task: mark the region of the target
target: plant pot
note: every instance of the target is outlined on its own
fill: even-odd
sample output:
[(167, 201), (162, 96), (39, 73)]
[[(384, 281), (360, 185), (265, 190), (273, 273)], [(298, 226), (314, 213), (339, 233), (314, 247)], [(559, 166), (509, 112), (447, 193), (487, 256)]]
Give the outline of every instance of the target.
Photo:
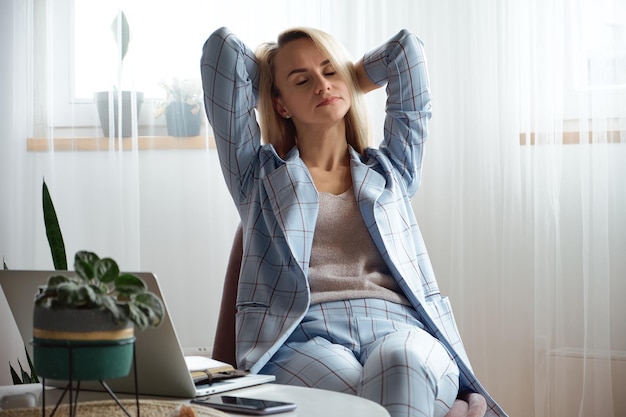
[(111, 313), (105, 310), (53, 309), (35, 306), (33, 318), (33, 356), (35, 369), (38, 375), (46, 378), (75, 381), (112, 379), (128, 376), (133, 361), (134, 328), (131, 321), (120, 325), (114, 322)]
[[(119, 118), (121, 113), (122, 123), (122, 137), (128, 137), (132, 135), (132, 126), (133, 124), (131, 95), (134, 93), (130, 91), (122, 91), (121, 108), (121, 112), (119, 110), (120, 104), (118, 97), (117, 92), (113, 91), (96, 92), (94, 96), (103, 132), (105, 137), (109, 137), (110, 131), (109, 98), (113, 99), (113, 107), (114, 117), (113, 121), (114, 127), (114, 136), (119, 137)], [(144, 94), (141, 92), (135, 92), (136, 96), (136, 114), (138, 119), (140, 113)]]
[(188, 137), (197, 136), (200, 134), (201, 118), (200, 106), (188, 104), (181, 101), (174, 101), (169, 104), (165, 110), (168, 134), (169, 136), (182, 137)]

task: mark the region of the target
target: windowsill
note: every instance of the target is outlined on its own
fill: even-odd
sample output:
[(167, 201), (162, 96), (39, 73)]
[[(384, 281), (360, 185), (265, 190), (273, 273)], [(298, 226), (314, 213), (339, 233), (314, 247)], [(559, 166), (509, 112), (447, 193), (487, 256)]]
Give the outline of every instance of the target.
[[(53, 139), (37, 137), (39, 138), (27, 138), (27, 152), (46, 152), (50, 150), (51, 139), (53, 143), (53, 151), (57, 152), (72, 151), (109, 151), (111, 142), (109, 138), (101, 137), (97, 138), (91, 137), (57, 137)], [(201, 136), (189, 137), (155, 136), (138, 136), (137, 141), (137, 150), (141, 151), (150, 150), (199, 150), (215, 148), (214, 138)], [(579, 132), (563, 132), (562, 145), (572, 145), (581, 144)], [(536, 145), (536, 133), (521, 133), (519, 137), (519, 145)], [(601, 143), (621, 143), (621, 132), (616, 130), (606, 132), (606, 140)], [(133, 137), (123, 137), (122, 142), (122, 150), (126, 151), (133, 150)], [(113, 138), (113, 145), (115, 150), (119, 150), (119, 138)], [(594, 140), (590, 131), (588, 142), (582, 142), (592, 144), (601, 142)]]
[[(71, 151), (108, 151), (111, 147), (118, 151), (120, 148), (120, 142), (119, 138), (110, 139), (103, 137), (98, 138), (90, 137), (74, 137), (70, 138), (57, 137), (53, 138), (27, 138), (27, 152), (46, 152), (52, 149), (54, 152)], [(153, 136), (138, 136), (136, 143), (136, 147), (138, 151), (151, 150), (198, 150), (215, 148), (214, 138), (201, 136), (189, 137)], [(133, 150), (135, 145), (132, 137), (121, 138), (121, 148), (125, 151)]]
[[(589, 132), (587, 141), (581, 140), (581, 136), (580, 132), (574, 131), (566, 131), (562, 133), (562, 141), (560, 145), (596, 144), (603, 143), (611, 144), (616, 143), (621, 143), (621, 132), (618, 130), (607, 130), (602, 140), (593, 137), (593, 133)], [(536, 133), (532, 132), (530, 133), (520, 133), (519, 140), (520, 145), (538, 145), (536, 138)]]

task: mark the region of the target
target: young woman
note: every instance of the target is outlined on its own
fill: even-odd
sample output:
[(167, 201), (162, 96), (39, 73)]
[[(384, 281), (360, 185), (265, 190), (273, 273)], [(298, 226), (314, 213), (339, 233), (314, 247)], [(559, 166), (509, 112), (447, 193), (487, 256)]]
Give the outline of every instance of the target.
[[(402, 31), (354, 65), (330, 35), (308, 27), (283, 32), (276, 43), (263, 44), (255, 54), (225, 27), (214, 32), (205, 43), (201, 65), (206, 111), (215, 136), (223, 173), (242, 220), (244, 252), (237, 297), (236, 347), (237, 367), (276, 375), (278, 383), (307, 386), (357, 394), (383, 404), (393, 416), (496, 415), (506, 415), (474, 377), (447, 299), (441, 297), (410, 202), (420, 183), (423, 150), (431, 108), (426, 64), (421, 42), (413, 33)], [(362, 98), (364, 93), (385, 85), (388, 93), (383, 141), (377, 148), (370, 147)], [(261, 119), (261, 128), (254, 115), (257, 108)]]

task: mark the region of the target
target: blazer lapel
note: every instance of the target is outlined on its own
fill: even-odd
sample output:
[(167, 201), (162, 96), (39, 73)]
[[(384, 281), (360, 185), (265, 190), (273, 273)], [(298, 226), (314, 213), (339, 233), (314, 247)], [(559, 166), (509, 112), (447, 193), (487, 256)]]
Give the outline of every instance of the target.
[[(413, 279), (420, 272), (413, 270), (409, 271), (397, 269), (397, 265), (406, 268), (417, 267), (406, 251), (396, 249), (400, 243), (393, 240), (394, 235), (401, 236), (401, 233), (406, 232), (406, 223), (409, 219), (390, 218), (384, 209), (378, 206), (390, 203), (383, 200), (389, 199), (393, 201), (393, 196), (389, 195), (383, 196), (387, 182), (385, 176), (360, 161), (357, 153), (353, 150), (352, 167), (352, 172), (355, 196), (365, 223), (377, 247), (385, 259), (390, 270), (402, 288), (407, 288), (407, 296), (412, 303), (416, 304), (424, 301), (424, 292), (419, 279)], [(391, 222), (394, 220), (403, 222), (400, 230)], [(417, 255), (414, 249), (412, 255)], [(392, 190), (387, 192), (392, 195)], [(400, 204), (396, 202), (392, 204)]]
[(309, 263), (313, 237), (319, 209), (319, 198), (308, 170), (300, 158), (296, 148), (287, 155), (285, 163), (280, 166), (270, 175), (264, 178), (264, 184), (272, 210), (275, 215), (277, 225), (282, 232), (294, 258), (305, 272)]
[(359, 161), (353, 159), (351, 168), (353, 181), (353, 185), (356, 201), (359, 206), (366, 225), (370, 231), (376, 228), (376, 222), (374, 205), (383, 192), (385, 184), (385, 178), (380, 174)]

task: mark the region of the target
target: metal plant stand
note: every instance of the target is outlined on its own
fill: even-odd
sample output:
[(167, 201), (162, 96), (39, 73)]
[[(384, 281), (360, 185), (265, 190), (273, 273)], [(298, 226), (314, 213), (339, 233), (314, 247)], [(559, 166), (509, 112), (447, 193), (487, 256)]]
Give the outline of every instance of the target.
[[(108, 341), (95, 344), (91, 343), (87, 344), (73, 343), (66, 346), (38, 341), (30, 342), (34, 345), (45, 348), (65, 348), (68, 352), (69, 374), (68, 383), (49, 417), (53, 417), (64, 398), (69, 392), (69, 417), (76, 417), (78, 402), (78, 398), (81, 380), (73, 381), (74, 349), (85, 348), (119, 346), (133, 343), (133, 364), (132, 368), (134, 384), (134, 389), (136, 409), (136, 417), (140, 417), (140, 407), (138, 389), (138, 383), (136, 359), (136, 354), (134, 342), (134, 338), (117, 341)], [(105, 390), (128, 417), (133, 417), (104, 380), (98, 380)], [(42, 417), (46, 417), (45, 410), (46, 405), (45, 398), (45, 377), (42, 377)], [(76, 387), (73, 386), (76, 381)]]

